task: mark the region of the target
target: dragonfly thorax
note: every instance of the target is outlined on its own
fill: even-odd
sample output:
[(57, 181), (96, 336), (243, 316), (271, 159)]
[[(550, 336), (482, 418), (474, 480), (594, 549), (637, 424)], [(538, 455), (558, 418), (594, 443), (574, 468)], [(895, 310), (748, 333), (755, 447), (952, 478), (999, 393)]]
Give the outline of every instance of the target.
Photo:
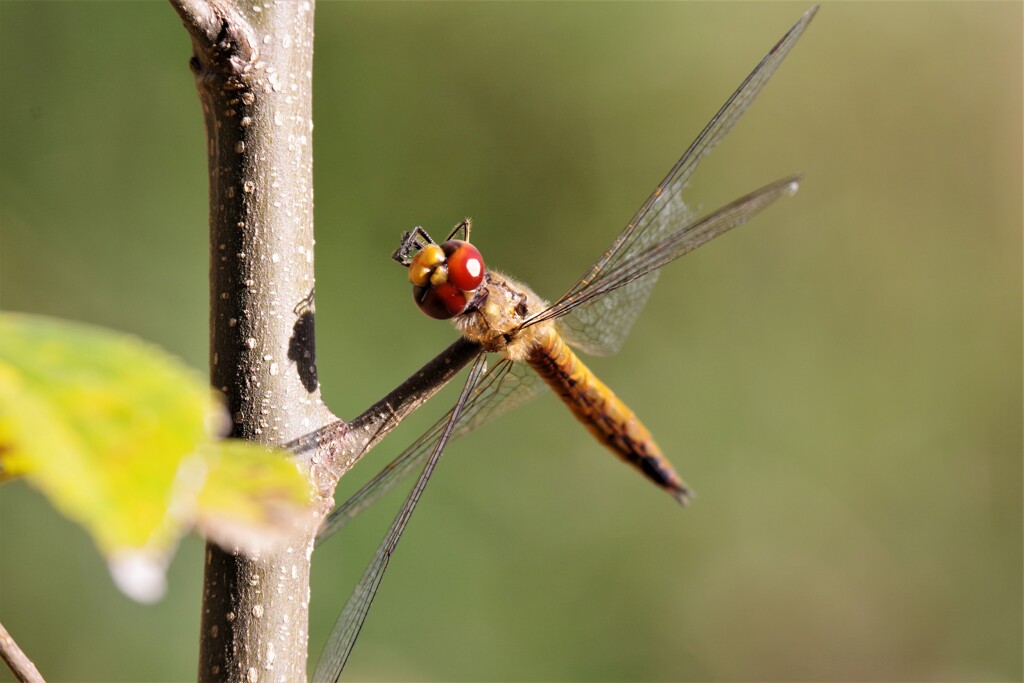
[(453, 318), (453, 322), (466, 339), (478, 343), (488, 351), (500, 353), (514, 361), (522, 361), (548, 330), (550, 322), (523, 327), (524, 323), (533, 315), (545, 309), (548, 304), (528, 287), (499, 273), (488, 271), (472, 302), (464, 313)]

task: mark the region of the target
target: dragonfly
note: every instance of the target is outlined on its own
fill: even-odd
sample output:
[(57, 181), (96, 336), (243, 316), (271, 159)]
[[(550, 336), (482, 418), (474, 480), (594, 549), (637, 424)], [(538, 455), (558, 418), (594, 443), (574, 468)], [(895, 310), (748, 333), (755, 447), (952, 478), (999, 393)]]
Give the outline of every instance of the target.
[[(574, 415), (603, 445), (684, 506), (693, 495), (637, 416), (575, 355), (574, 348), (590, 355), (610, 355), (619, 350), (650, 294), (662, 267), (748, 220), (783, 197), (796, 193), (801, 175), (778, 179), (700, 218), (683, 200), (684, 189), (701, 160), (729, 133), (800, 38), (817, 11), (816, 6), (802, 16), (773, 47), (722, 106), (596, 262), (560, 298), (548, 304), (524, 284), (485, 267), (481, 254), (470, 241), (471, 222), (465, 219), (438, 245), (421, 226), (405, 234), (393, 258), (408, 268), (415, 302), (429, 317), (451, 320), (462, 336), (481, 347), (454, 407), (325, 520), (317, 541), (326, 539), (422, 465), (421, 473), (339, 617), (314, 674), (315, 683), (339, 680), (391, 558), (448, 442), (483, 425), (552, 387)], [(501, 358), (488, 368), (487, 355), (499, 354)]]

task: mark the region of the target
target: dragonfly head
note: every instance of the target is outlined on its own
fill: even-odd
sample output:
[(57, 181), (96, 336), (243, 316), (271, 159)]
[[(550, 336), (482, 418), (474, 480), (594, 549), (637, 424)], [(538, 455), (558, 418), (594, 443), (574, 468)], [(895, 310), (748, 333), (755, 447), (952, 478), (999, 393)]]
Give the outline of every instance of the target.
[(484, 263), (479, 251), (466, 240), (449, 239), (438, 246), (421, 227), (417, 227), (414, 231), (406, 233), (401, 245), (392, 258), (409, 267), (409, 278), (413, 286), (414, 301), (425, 314), (435, 319), (450, 319), (464, 312), (484, 277)]

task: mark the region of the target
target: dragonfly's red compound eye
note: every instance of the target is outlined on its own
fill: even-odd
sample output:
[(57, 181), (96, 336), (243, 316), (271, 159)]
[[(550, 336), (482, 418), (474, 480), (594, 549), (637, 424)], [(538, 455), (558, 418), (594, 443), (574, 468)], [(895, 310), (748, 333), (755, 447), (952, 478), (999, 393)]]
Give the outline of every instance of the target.
[(468, 301), (483, 280), (484, 268), (482, 258), (478, 250), (466, 241), (458, 240), (448, 240), (442, 245), (431, 243), (425, 245), (408, 261), (410, 281), (414, 284), (414, 299), (418, 307), (428, 316), (439, 319), (449, 319), (464, 312)]
[(440, 246), (447, 257), (449, 281), (465, 293), (474, 290), (482, 283), (484, 272), (484, 263), (478, 249), (468, 242), (460, 240), (449, 240)]
[(440, 319), (449, 319), (458, 315), (464, 311), (468, 303), (465, 293), (449, 281), (436, 286), (414, 286), (413, 293), (416, 304), (424, 313), (433, 318)]

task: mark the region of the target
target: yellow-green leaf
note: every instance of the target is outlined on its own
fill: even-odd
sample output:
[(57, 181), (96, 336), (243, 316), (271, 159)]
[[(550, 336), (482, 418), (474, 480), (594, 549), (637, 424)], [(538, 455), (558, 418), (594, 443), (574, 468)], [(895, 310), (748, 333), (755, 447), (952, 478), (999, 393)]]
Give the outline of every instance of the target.
[(36, 316), (0, 313), (0, 478), (22, 475), (45, 494), (56, 508), (88, 530), (109, 562), (119, 586), (135, 599), (152, 600), (162, 594), (164, 568), (181, 534), (197, 521), (213, 540), (246, 552), (259, 549), (254, 540), (281, 537), (307, 522), (311, 488), (286, 455), (242, 442), (216, 440), (226, 423), (225, 411), (201, 375), (160, 349), (129, 336), (85, 325)]
[(270, 548), (293, 538), (314, 523), (311, 513), (312, 488), (285, 452), (269, 450), (249, 442), (229, 439), (205, 445), (200, 452), (206, 467), (205, 480), (196, 500), (196, 527), (209, 538), (227, 548), (237, 547), (253, 552)]

